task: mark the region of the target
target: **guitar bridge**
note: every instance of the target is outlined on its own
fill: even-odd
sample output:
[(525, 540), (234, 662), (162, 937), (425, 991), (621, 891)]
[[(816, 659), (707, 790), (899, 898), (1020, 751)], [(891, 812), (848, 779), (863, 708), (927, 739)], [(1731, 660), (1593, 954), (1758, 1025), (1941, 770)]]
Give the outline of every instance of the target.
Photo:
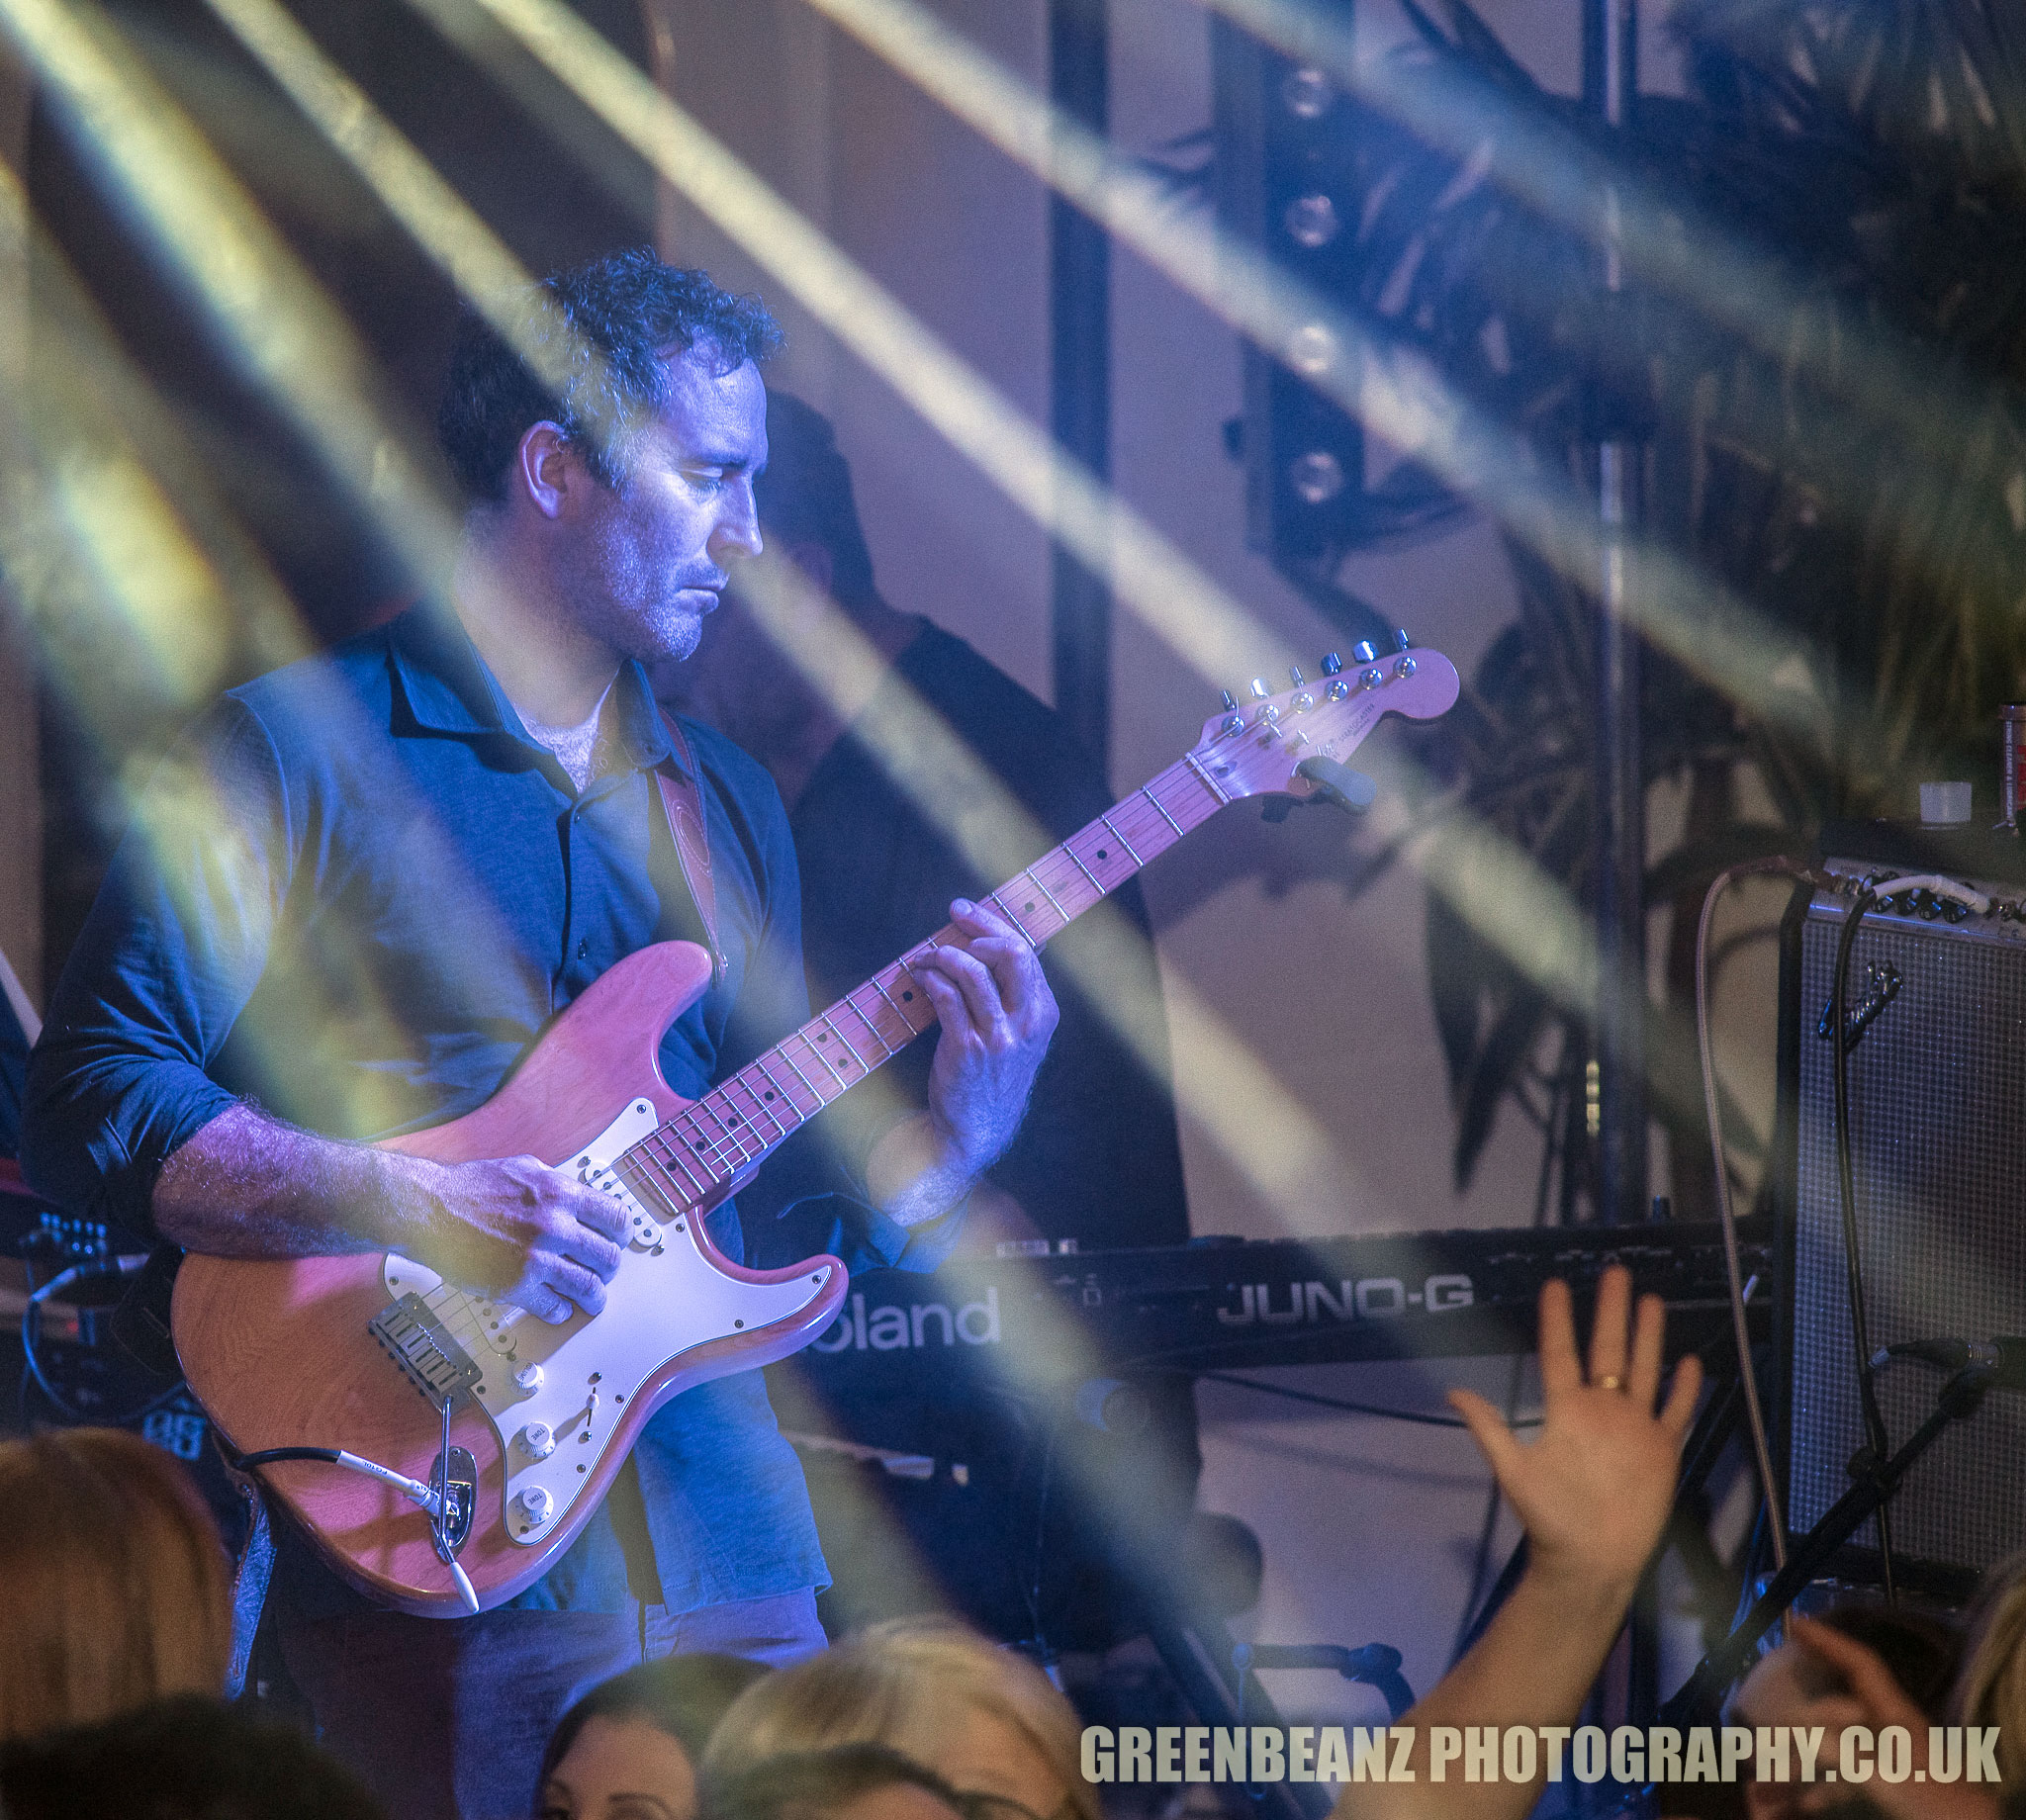
[(421, 1395), (435, 1408), (470, 1391), (481, 1382), (480, 1368), (437, 1320), (420, 1297), (410, 1292), (384, 1310), (369, 1322), (369, 1330)]

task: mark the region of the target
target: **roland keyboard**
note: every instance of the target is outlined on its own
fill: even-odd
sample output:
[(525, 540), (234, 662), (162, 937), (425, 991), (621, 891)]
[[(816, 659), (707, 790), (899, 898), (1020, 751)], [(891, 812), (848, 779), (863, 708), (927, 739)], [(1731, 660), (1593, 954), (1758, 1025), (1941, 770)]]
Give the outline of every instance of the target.
[[(1092, 1370), (1184, 1372), (1335, 1362), (1510, 1354), (1533, 1349), (1538, 1290), (1551, 1277), (1571, 1282), (1585, 1329), (1595, 1283), (1609, 1263), (1628, 1266), (1638, 1292), (1658, 1292), (1669, 1306), (1669, 1355), (1728, 1345), (1730, 1326), (1722, 1241), (1716, 1224), (1670, 1224), (1477, 1229), (1286, 1241), (1198, 1240), (1185, 1246), (964, 1261), (930, 1274), (883, 1270), (856, 1277), (836, 1322), (798, 1359), (798, 1368), (835, 1397), (875, 1396), (954, 1365), (1000, 1363), (1023, 1383), (1089, 1376)], [(1773, 1249), (1769, 1221), (1740, 1223), (1741, 1260), (1755, 1338), (1769, 1331)]]

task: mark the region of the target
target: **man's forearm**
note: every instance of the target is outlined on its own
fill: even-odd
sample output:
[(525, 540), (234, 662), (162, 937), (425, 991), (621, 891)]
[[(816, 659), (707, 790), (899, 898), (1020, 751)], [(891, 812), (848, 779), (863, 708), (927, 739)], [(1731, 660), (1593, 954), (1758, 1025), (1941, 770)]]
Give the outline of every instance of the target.
[(211, 1121), (169, 1156), (157, 1177), (151, 1204), (157, 1228), (164, 1237), (192, 1251), (224, 1256), (280, 1258), (405, 1248), (425, 1227), (426, 1195), (418, 1180), (423, 1160), (324, 1138), (280, 1124), (241, 1103)]
[(1530, 1565), (1480, 1639), (1400, 1723), (1414, 1727), (1413, 1766), (1417, 1779), (1346, 1791), (1333, 1820), (1520, 1820), (1532, 1808), (1545, 1774), (1546, 1750), (1537, 1749), (1534, 1782), (1465, 1782), (1463, 1763), (1450, 1760), (1443, 1782), (1430, 1782), (1429, 1734), (1434, 1728), (1571, 1726), (1605, 1662), (1630, 1604), (1633, 1588), (1605, 1587), (1578, 1577), (1557, 1576)]
[(886, 1131), (872, 1147), (864, 1167), (869, 1196), (880, 1212), (904, 1228), (925, 1224), (953, 1210), (975, 1186), (983, 1170), (964, 1156), (956, 1140), (942, 1132), (929, 1112), (921, 1111), (908, 1115)]

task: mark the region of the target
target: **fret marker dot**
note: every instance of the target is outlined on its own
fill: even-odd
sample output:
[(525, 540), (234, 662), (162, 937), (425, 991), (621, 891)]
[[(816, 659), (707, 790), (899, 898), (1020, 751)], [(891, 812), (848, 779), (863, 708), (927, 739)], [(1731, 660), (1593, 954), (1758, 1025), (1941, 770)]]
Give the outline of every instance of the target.
[(1023, 909), (1024, 913), (1031, 913), (1035, 910), (1036, 906), (1033, 901), (1029, 901), (1024, 904)]
[(770, 1102), (774, 1100), (777, 1095), (771, 1090), (762, 1095), (764, 1100)]
[(907, 1002), (911, 1001), (914, 995), (911, 990), (903, 990), (902, 997), (903, 1002)]
[(1096, 853), (1097, 860), (1101, 862), (1108, 860), (1108, 850), (1101, 848)]
[(818, 1043), (827, 1042), (828, 1038), (828, 1033), (820, 1033), (817, 1038)]

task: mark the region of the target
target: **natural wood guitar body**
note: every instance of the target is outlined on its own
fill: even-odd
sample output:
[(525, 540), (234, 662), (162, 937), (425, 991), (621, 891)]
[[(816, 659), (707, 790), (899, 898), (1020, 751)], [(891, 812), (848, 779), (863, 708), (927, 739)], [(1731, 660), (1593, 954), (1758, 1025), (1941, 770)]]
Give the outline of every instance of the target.
[[(560, 1017), (516, 1073), (482, 1109), (390, 1146), (448, 1162), (531, 1153), (620, 1197), (630, 1207), (632, 1241), (597, 1321), (578, 1315), (556, 1328), (471, 1299), (410, 1262), (381, 1255), (262, 1263), (194, 1256), (184, 1264), (174, 1298), (174, 1331), (189, 1382), (226, 1438), (243, 1454), (290, 1446), (340, 1448), (426, 1482), (441, 1445), (441, 1414), (369, 1330), (391, 1304), (433, 1310), (472, 1387), (455, 1402), (452, 1440), (476, 1462), (477, 1515), (459, 1560), (485, 1608), (531, 1585), (583, 1527), (649, 1414), (683, 1388), (785, 1356), (827, 1329), (847, 1292), (843, 1265), (826, 1256), (772, 1273), (738, 1269), (711, 1248), (700, 1221), (782, 1140), (924, 1033), (936, 1017), (910, 966), (927, 949), (966, 941), (947, 926), (691, 1104), (665, 1086), (657, 1060), (661, 1033), (709, 983), (708, 957), (681, 942), (643, 950), (608, 971)], [(1387, 655), (1360, 645), (1353, 673), (1329, 656), (1317, 681), (1227, 708), (1204, 723), (1197, 747), (988, 896), (1036, 950), (1223, 806), (1255, 794), (1347, 796), (1342, 763), (1388, 712), (1423, 720), (1444, 713), (1459, 694), (1455, 668), (1437, 652), (1409, 648), (1404, 632)], [(421, 1509), (372, 1480), (318, 1462), (263, 1467), (271, 1488), (340, 1573), (383, 1601), (419, 1614), (452, 1615), (463, 1608)]]
[[(368, 1325), (391, 1302), (385, 1253), (271, 1261), (190, 1255), (177, 1278), (173, 1329), (188, 1382), (227, 1440), (242, 1454), (289, 1446), (339, 1447), (426, 1482), (441, 1444), (441, 1414), (374, 1339)], [(709, 957), (691, 944), (649, 947), (619, 962), (565, 1011), (509, 1080), (482, 1107), (455, 1122), (388, 1141), (388, 1147), (448, 1162), (530, 1153), (555, 1166), (571, 1163), (629, 1108), (646, 1101), (664, 1126), (690, 1106), (663, 1081), (657, 1055), (662, 1033), (709, 984)], [(596, 1443), (585, 1447), (582, 1492), (538, 1544), (513, 1540), (503, 1517), (512, 1437), (477, 1398), (462, 1398), (453, 1414), (452, 1437), (479, 1467), (478, 1514), (459, 1560), (486, 1608), (512, 1596), (543, 1575), (589, 1519), (650, 1414), (673, 1396), (701, 1382), (787, 1356), (828, 1327), (845, 1293), (846, 1275), (837, 1259), (818, 1258), (776, 1272), (743, 1270), (714, 1250), (701, 1228), (703, 1205), (663, 1223), (662, 1244), (687, 1245), (733, 1286), (812, 1285), (816, 1290), (792, 1318), (691, 1340), (679, 1308), (665, 1310), (668, 1347), (628, 1382), (606, 1372)], [(427, 1515), (394, 1490), (332, 1465), (287, 1461), (260, 1469), (263, 1480), (334, 1569), (377, 1600), (418, 1614), (452, 1616), (463, 1610), (450, 1574), (433, 1552)], [(668, 1259), (627, 1250), (608, 1295), (607, 1319), (627, 1294), (652, 1294)], [(556, 1329), (523, 1317), (512, 1328), (525, 1355), (598, 1328), (580, 1314)], [(514, 1367), (498, 1352), (477, 1356), (495, 1394)]]

